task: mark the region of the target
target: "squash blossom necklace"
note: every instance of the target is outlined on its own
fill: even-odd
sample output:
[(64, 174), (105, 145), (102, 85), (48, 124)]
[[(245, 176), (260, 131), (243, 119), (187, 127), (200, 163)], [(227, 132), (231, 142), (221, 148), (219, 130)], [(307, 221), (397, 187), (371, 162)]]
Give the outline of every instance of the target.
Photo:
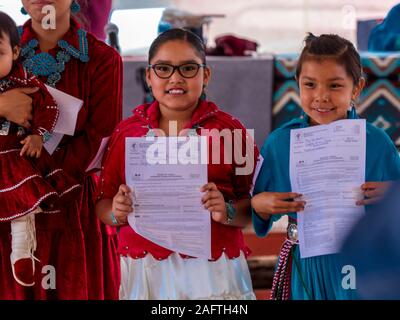
[(51, 54), (44, 52), (36, 53), (36, 49), (39, 44), (38, 39), (33, 39), (27, 42), (27, 44), (21, 50), (22, 61), (23, 66), (31, 73), (39, 77), (46, 77), (47, 79), (46, 84), (55, 88), (56, 83), (61, 79), (61, 74), (65, 69), (65, 64), (73, 57), (85, 63), (89, 61), (87, 37), (86, 36), (86, 30), (80, 29), (77, 31), (79, 39), (79, 50), (64, 40), (59, 40), (57, 43), (60, 49), (54, 58)]

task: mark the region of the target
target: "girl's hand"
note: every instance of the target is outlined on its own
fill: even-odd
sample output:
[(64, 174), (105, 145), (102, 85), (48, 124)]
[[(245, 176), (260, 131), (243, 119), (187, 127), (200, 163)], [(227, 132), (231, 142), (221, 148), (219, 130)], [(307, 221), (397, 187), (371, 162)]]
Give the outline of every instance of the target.
[(27, 156), (39, 158), (40, 157), (43, 144), (43, 139), (41, 136), (37, 135), (30, 135), (23, 139), (20, 143), (24, 145), (20, 153), (20, 156), (23, 156), (25, 153)]
[(39, 88), (32, 88), (18, 88), (10, 90), (0, 94), (0, 115), (8, 120), (26, 128), (30, 127), (29, 121), (32, 120), (32, 98), (28, 95), (35, 93)]
[(129, 187), (125, 184), (121, 184), (119, 188), (118, 192), (114, 197), (112, 203), (112, 212), (115, 218), (119, 224), (127, 224), (127, 218), (128, 214), (134, 211), (132, 197), (133, 193)]
[(224, 223), (227, 221), (227, 212), (225, 200), (221, 192), (220, 192), (215, 184), (211, 182), (203, 186), (200, 191), (205, 193), (201, 200), (203, 205), (205, 209), (211, 212), (211, 216), (213, 220), (217, 222)]
[(290, 192), (282, 193), (284, 192), (263, 192), (254, 196), (251, 201), (251, 204), (254, 210), (263, 218), (268, 219), (268, 216), (272, 214), (284, 214), (286, 213), (303, 211), (306, 203), (305, 201), (294, 201), (294, 199), (301, 197), (301, 194)]
[(383, 198), (383, 196), (389, 187), (390, 187), (391, 183), (387, 181), (388, 182), (367, 182), (360, 186), (363, 194), (366, 199), (360, 200), (355, 203), (359, 206), (373, 204), (378, 202), (379, 201)]

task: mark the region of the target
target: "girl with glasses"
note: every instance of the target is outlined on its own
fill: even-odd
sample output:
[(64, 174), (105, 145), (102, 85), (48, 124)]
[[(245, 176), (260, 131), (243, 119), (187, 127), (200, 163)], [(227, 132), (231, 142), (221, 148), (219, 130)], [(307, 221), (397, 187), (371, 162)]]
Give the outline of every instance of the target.
[[(153, 103), (139, 106), (134, 110), (134, 115), (121, 123), (114, 132), (109, 143), (109, 149), (103, 160), (103, 169), (101, 175), (101, 189), (96, 208), (98, 216), (106, 224), (120, 227), (118, 249), (121, 256), (121, 276), (120, 299), (255, 299), (246, 260), (249, 250), (244, 242), (242, 229), (251, 219), (249, 195), (254, 168), (246, 175), (236, 175), (235, 170), (240, 164), (208, 164), (208, 183), (202, 187), (203, 197), (198, 199), (211, 214), (211, 232), (212, 256), (211, 260), (190, 257), (173, 252), (150, 241), (136, 233), (127, 223), (127, 215), (134, 211), (133, 191), (126, 185), (124, 155), (126, 137), (141, 137), (162, 131), (167, 137), (174, 134), (168, 130), (170, 121), (175, 121), (177, 125), (177, 132), (184, 135), (190, 131), (201, 136), (203, 129), (230, 130), (240, 130), (243, 134), (240, 143), (249, 145), (247, 162), (253, 162), (258, 152), (253, 141), (246, 141), (246, 130), (240, 122), (221, 110), (213, 103), (204, 99), (204, 90), (210, 79), (211, 71), (206, 64), (205, 49), (201, 40), (193, 33), (180, 29), (171, 29), (157, 37), (149, 49), (149, 63), (146, 73), (146, 79), (155, 99)], [(222, 143), (217, 152), (223, 154), (224, 150)]]

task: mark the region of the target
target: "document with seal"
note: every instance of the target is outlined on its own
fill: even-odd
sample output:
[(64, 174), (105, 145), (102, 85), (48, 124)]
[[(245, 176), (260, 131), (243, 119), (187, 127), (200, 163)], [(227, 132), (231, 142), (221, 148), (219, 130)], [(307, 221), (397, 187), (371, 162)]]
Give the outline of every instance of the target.
[(192, 136), (190, 137), (158, 137), (126, 138), (125, 145), (125, 171), (127, 185), (134, 190), (134, 212), (128, 216), (129, 225), (139, 234), (149, 240), (161, 246), (176, 252), (195, 257), (209, 259), (211, 258), (211, 220), (210, 213), (202, 206), (200, 188), (207, 183), (207, 137)]
[(356, 201), (362, 199), (361, 186), (365, 181), (366, 143), (366, 124), (364, 119), (356, 119), (354, 120), (339, 120), (327, 125), (321, 125), (300, 129), (291, 129), (290, 142), (290, 175), (292, 191), (302, 194), (302, 200), (306, 201), (305, 211), (297, 213), (298, 235), (301, 258), (337, 253), (340, 247), (348, 233), (364, 212), (364, 207), (356, 206)]

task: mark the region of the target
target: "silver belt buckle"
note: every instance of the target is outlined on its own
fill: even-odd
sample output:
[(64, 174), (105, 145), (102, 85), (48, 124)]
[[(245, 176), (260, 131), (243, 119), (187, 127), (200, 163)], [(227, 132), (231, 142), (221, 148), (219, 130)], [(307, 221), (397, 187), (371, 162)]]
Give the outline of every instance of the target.
[(297, 225), (293, 223), (289, 223), (288, 227), (287, 228), (287, 238), (292, 241), (297, 241), (298, 239), (298, 232)]

